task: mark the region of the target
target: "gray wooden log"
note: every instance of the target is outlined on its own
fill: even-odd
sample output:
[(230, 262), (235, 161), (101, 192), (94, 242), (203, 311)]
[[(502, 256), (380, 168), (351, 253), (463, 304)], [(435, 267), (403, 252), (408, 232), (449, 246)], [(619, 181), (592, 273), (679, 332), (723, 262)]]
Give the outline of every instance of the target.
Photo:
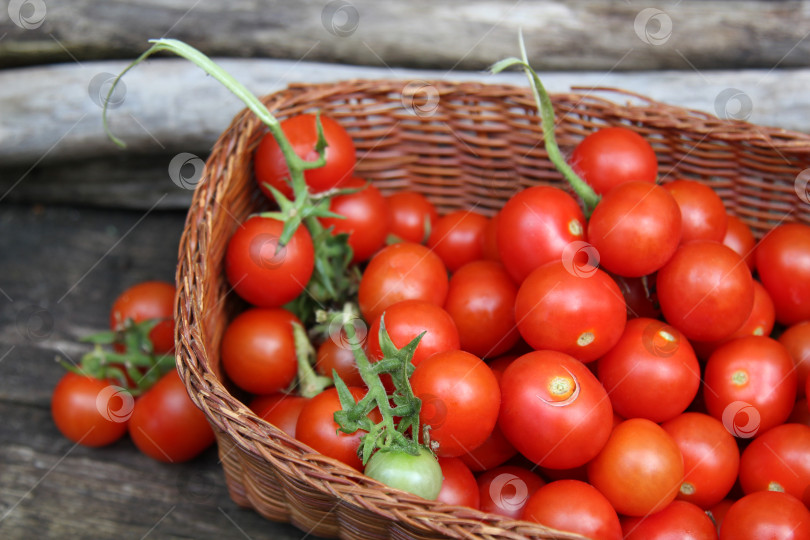
[(395, 1), (365, 0), (233, 0), (229, 2), (202, 2), (198, 0), (148, 1), (74, 0), (65, 3), (35, 0), (9, 3), (12, 9), (0, 11), (0, 65), (7, 66), (46, 62), (131, 57), (144, 50), (147, 38), (177, 37), (220, 56), (258, 56), (383, 66), (481, 69), (503, 57), (514, 54), (518, 29), (522, 28), (539, 70), (594, 70), (797, 67), (810, 65), (810, 41), (804, 38), (810, 23), (810, 12), (801, 1), (685, 0), (669, 4), (650, 0), (627, 2), (586, 0), (514, 2), (510, 0), (421, 0)]

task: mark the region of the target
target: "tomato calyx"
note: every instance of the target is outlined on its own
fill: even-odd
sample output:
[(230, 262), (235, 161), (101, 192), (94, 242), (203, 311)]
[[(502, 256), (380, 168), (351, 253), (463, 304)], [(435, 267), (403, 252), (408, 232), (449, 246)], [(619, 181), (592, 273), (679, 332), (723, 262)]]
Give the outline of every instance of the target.
[(546, 388), (548, 392), (546, 396), (536, 396), (543, 402), (553, 407), (563, 407), (572, 403), (579, 397), (581, 388), (577, 377), (566, 368), (567, 375), (558, 375), (551, 378), (548, 382)]

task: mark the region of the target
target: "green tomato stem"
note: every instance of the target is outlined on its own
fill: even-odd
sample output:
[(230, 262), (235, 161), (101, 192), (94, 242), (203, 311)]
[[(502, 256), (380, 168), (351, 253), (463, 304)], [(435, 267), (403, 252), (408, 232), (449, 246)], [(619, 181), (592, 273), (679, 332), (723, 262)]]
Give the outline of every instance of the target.
[(300, 323), (293, 322), (293, 332), (296, 355), (298, 366), (298, 378), (299, 394), (306, 398), (314, 397), (333, 384), (332, 378), (316, 374), (314, 369), (311, 363), (311, 359), (315, 356), (315, 352), (307, 336), (305, 329)]

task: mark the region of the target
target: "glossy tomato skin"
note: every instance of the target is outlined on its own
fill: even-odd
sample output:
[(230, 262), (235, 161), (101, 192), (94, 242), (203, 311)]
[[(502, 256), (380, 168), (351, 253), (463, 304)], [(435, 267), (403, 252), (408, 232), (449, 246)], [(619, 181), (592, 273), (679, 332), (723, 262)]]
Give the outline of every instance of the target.
[(758, 243), (755, 253), (755, 263), (759, 278), (773, 299), (776, 311), (776, 320), (783, 324), (790, 325), (806, 320), (810, 320), (810, 226), (796, 223), (778, 225), (766, 234)]
[(744, 492), (748, 494), (757, 491), (783, 491), (792, 495), (801, 500), (806, 504), (810, 504), (810, 427), (799, 424), (782, 424), (767, 431), (752, 441), (743, 452), (740, 464), (740, 483)]
[(660, 426), (647, 419), (636, 418), (626, 420), (615, 427), (599, 455), (588, 464), (588, 479), (611, 503), (618, 513), (630, 516), (641, 516), (660, 511), (675, 499), (684, 475), (683, 459), (676, 443)]
[(576, 533), (595, 540), (622, 540), (622, 530), (618, 516), (608, 500), (595, 488), (589, 484), (578, 480), (557, 480), (541, 487), (529, 498), (521, 519), (543, 524), (554, 529)]
[(442, 470), (436, 458), (427, 449), (421, 448), (418, 455), (413, 455), (400, 450), (378, 451), (372, 455), (365, 467), (364, 474), (389, 486), (415, 494), (429, 500), (435, 500), (440, 492), (442, 484)]
[(688, 502), (676, 500), (657, 513), (642, 517), (625, 517), (620, 521), (624, 540), (715, 540), (719, 537), (713, 521), (700, 507)]
[(122, 330), (127, 319), (136, 323), (152, 319), (164, 319), (150, 330), (149, 337), (156, 354), (171, 353), (174, 349), (174, 303), (176, 290), (173, 284), (160, 281), (147, 281), (133, 285), (120, 294), (113, 303), (110, 315), (110, 328), (114, 330)]
[(215, 438), (214, 433), (205, 415), (194, 403), (188, 395), (188, 390), (176, 370), (171, 370), (136, 401), (129, 422), (129, 434), (136, 446), (145, 454), (159, 461), (174, 463), (187, 461), (199, 455), (213, 443)]
[(682, 220), (678, 204), (669, 192), (659, 185), (636, 181), (632, 181), (618, 185), (605, 194), (595, 208), (588, 222), (587, 239), (598, 253), (600, 266), (611, 273), (626, 277), (638, 277), (654, 273), (670, 259), (678, 247), (681, 237)]
[(614, 186), (630, 181), (640, 181), (651, 184), (656, 182), (658, 171), (657, 157), (651, 145), (639, 134), (625, 127), (617, 126), (603, 128), (590, 134), (575, 147), (570, 159), (571, 167), (600, 195), (606, 193)]
[(440, 445), (436, 452), (439, 457), (458, 457), (483, 443), (490, 435), (497, 421), (501, 400), (498, 382), (490, 368), (476, 356), (460, 350), (454, 350), (435, 354), (424, 360), (418, 365), (411, 376), (411, 384), (414, 394), (423, 401), (421, 422), (431, 426), (430, 438)]
[(271, 394), (287, 388), (295, 378), (297, 371), (297, 360), (293, 330), (293, 323), (301, 323), (295, 315), (283, 308), (251, 308), (241, 313), (229, 323), (222, 338), (221, 351), (221, 364), (228, 377), (240, 388), (254, 394)]
[(553, 260), (560, 260), (564, 251), (568, 245), (576, 241), (585, 242), (585, 218), (575, 199), (560, 189), (547, 186), (534, 186), (518, 192), (508, 200), (500, 212), (497, 227), (497, 244), (500, 257), (507, 271), (515, 282), (519, 284), (536, 268)]
[(249, 405), (250, 409), (257, 415), (280, 429), (295, 439), (296, 434), (296, 426), (298, 418), (302, 409), (309, 399), (304, 397), (291, 394), (279, 393), (257, 396), (252, 399)]
[(723, 201), (711, 187), (700, 182), (692, 180), (677, 179), (662, 186), (673, 195), (681, 211), (682, 225), (681, 244), (694, 240), (710, 240), (720, 242), (724, 239), (727, 227), (727, 214)]
[(561, 261), (548, 263), (534, 270), (521, 284), (515, 300), (515, 316), (520, 334), (526, 342), (536, 350), (553, 350), (565, 353), (583, 362), (589, 362), (597, 359), (613, 347), (622, 335), (626, 321), (626, 304), (616, 282), (606, 273), (594, 267), (585, 274), (572, 270)]
[(385, 247), (370, 260), (361, 280), (358, 293), (359, 308), (366, 321), (373, 321), (390, 306), (398, 302), (411, 299), (429, 302), (439, 306), (443, 305), (447, 295), (448, 285), (448, 277), (446, 269), (440, 258), (425, 246), (408, 242), (401, 242)]
[(453, 319), (458, 329), (461, 348), (483, 358), (491, 358), (504, 354), (516, 344), (520, 337), (515, 322), (514, 310), (517, 288), (501, 264), (493, 261), (476, 261), (460, 267), (450, 278), (448, 292), (444, 305), (445, 309)]
[(449, 271), (453, 272), (467, 263), (483, 259), (484, 235), (488, 220), (485, 216), (471, 210), (457, 210), (440, 217), (435, 224), (428, 239), (427, 245), (442, 259)]
[(518, 453), (512, 444), (508, 441), (497, 423), (496, 423), (489, 437), (481, 444), (459, 457), (473, 472), (480, 472), (494, 468), (504, 464)]
[[(658, 423), (674, 418), (686, 410), (695, 397), (700, 387), (700, 368), (697, 358), (688, 341), (679, 331), (659, 320), (643, 318), (630, 319), (618, 343), (599, 359), (597, 366), (597, 375), (609, 394), (614, 411), (625, 418), (646, 418)], [(662, 388), (666, 388), (665, 399), (662, 399)]]
[(779, 336), (778, 341), (784, 345), (793, 359), (796, 367), (798, 390), (798, 398), (806, 395), (805, 388), (806, 382), (810, 377), (810, 321), (804, 321), (791, 326), (788, 328)]
[(740, 461), (740, 453), (734, 438), (718, 419), (702, 413), (687, 412), (660, 425), (673, 439), (680, 450), (684, 460), (685, 475), (680, 487), (677, 498), (694, 504), (704, 509), (710, 509), (728, 495), (737, 479)]
[(347, 386), (363, 387), (365, 384), (358, 370), (352, 347), (342, 330), (331, 335), (317, 348), (315, 369), (320, 375), (332, 377), (334, 370)]
[(480, 496), (475, 477), (469, 468), (460, 458), (438, 458), (443, 478), (441, 489), (436, 500), (451, 505), (464, 506), (476, 509), (480, 508)]
[(500, 262), (500, 255), (498, 250), (497, 237), (497, 230), (500, 217), (500, 213), (497, 213), (489, 219), (484, 230), (483, 241), (483, 258), (487, 260)]
[(279, 307), (294, 299), (303, 291), (311, 276), (314, 268), (314, 250), (311, 237), (306, 227), (299, 227), (285, 247), (278, 250), (278, 242), (283, 230), (283, 223), (275, 219), (253, 216), (240, 225), (231, 237), (227, 247), (225, 263), (226, 274), (229, 282), (240, 297), (257, 307)]
[(672, 258), (657, 274), (657, 286), (659, 302), (665, 319), (691, 340), (706, 341), (716, 341), (728, 338), (743, 325), (751, 312), (754, 300), (754, 285), (750, 272), (737, 254), (719, 242), (696, 240), (681, 246)]
[(390, 217), (389, 229), (391, 234), (403, 241), (421, 244), (426, 242), (430, 232), (438, 219), (438, 213), (434, 205), (423, 195), (414, 191), (401, 191), (388, 196), (387, 200)]
[(510, 364), (503, 374), (501, 380), (502, 402), (499, 419), (499, 424), (510, 443), (531, 461), (541, 466), (556, 469), (567, 469), (583, 465), (597, 455), (609, 437), (612, 426), (613, 412), (605, 390), (596, 378), (584, 364), (570, 356), (560, 352), (544, 350), (531, 352), (520, 357)]
[[(321, 115), (320, 119), (328, 146), (325, 151), (326, 163), (323, 167), (306, 170), (304, 174), (306, 184), (313, 193), (318, 193), (340, 185), (351, 177), (356, 161), (354, 144), (350, 135), (339, 123), (329, 117)], [(289, 181), (289, 170), (281, 150), (271, 133), (267, 133), (262, 139), (254, 154), (254, 173), (260, 189), (273, 201), (273, 195), (264, 184), (269, 184), (278, 190), (288, 198), (292, 198), (293, 194)], [(281, 128), (298, 156), (307, 161), (315, 161), (319, 158), (315, 148), (317, 140), (316, 116), (311, 114), (300, 114), (281, 121)]]
[(727, 229), (722, 241), (723, 244), (730, 248), (741, 256), (750, 270), (754, 270), (754, 253), (756, 245), (756, 240), (749, 226), (740, 218), (733, 214), (727, 214)]
[(345, 233), (349, 235), (348, 243), (354, 253), (352, 261), (356, 263), (365, 261), (384, 246), (389, 230), (389, 214), (386, 199), (375, 186), (361, 179), (352, 177), (340, 187), (347, 188), (360, 189), (356, 192), (335, 196), (330, 202), (330, 210), (344, 218), (319, 218), (324, 227), (333, 227), (333, 234)]
[(786, 348), (775, 340), (762, 336), (749, 336), (731, 341), (718, 348), (707, 361), (704, 373), (704, 399), (708, 412), (723, 423), (732, 434), (740, 438), (750, 438), (784, 422), (789, 416), (796, 398), (797, 378), (792, 360)]
[(54, 389), (51, 398), (51, 412), (54, 422), (61, 433), (71, 441), (90, 447), (99, 447), (108, 445), (120, 439), (127, 432), (127, 422), (132, 411), (133, 398), (125, 389), (95, 378), (67, 372), (62, 377)]
[(780, 540), (802, 540), (810, 538), (810, 511), (797, 499), (790, 494), (768, 491), (761, 491), (744, 496), (730, 507), (723, 520), (719, 536), (720, 540), (761, 540), (767, 538), (776, 538)]
[(480, 507), (483, 511), (517, 519), (520, 519), (530, 498), (545, 482), (541, 477), (528, 469), (513, 465), (504, 465), (485, 471), (477, 477), (477, 481), (480, 497)]

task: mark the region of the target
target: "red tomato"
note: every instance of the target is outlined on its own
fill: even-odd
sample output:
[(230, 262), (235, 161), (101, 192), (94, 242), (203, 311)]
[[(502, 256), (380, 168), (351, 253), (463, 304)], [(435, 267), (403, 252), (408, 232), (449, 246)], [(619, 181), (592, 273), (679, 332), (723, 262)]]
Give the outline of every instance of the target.
[(298, 418), (302, 409), (309, 399), (304, 397), (291, 394), (276, 393), (268, 395), (256, 396), (249, 404), (250, 409), (258, 416), (277, 427), (291, 437), (295, 438), (296, 434), (296, 426)]
[(434, 205), (422, 194), (412, 191), (402, 191), (388, 196), (388, 207), (390, 215), (389, 233), (403, 241), (421, 244), (426, 242), (431, 230), (438, 218), (438, 213)]
[(351, 178), (339, 187), (344, 188), (363, 188), (356, 192), (337, 196), (330, 200), (330, 211), (342, 215), (345, 219), (333, 218), (319, 218), (324, 228), (333, 227), (333, 234), (348, 233), (348, 245), (353, 249), (353, 262), (361, 262), (366, 260), (384, 246), (389, 230), (389, 214), (386, 200), (376, 187), (358, 178)]
[(51, 400), (51, 411), (54, 422), (61, 433), (71, 441), (90, 447), (98, 447), (110, 444), (121, 438), (127, 430), (127, 422), (132, 412), (134, 400), (132, 396), (127, 390), (104, 381), (67, 371), (62, 377), (54, 389)]
[(475, 478), (471, 471), (463, 461), (458, 458), (448, 457), (441, 457), (437, 459), (441, 468), (443, 479), (441, 489), (436, 500), (447, 504), (459, 506), (466, 506), (471, 508), (478, 509), (480, 505), (480, 500), (478, 488)]
[(489, 437), (481, 444), (459, 457), (473, 472), (479, 472), (491, 469), (504, 464), (518, 453), (505, 436), (497, 423), (496, 423)]
[(566, 469), (583, 465), (599, 453), (610, 435), (613, 415), (611, 405), (604, 388), (586, 366), (572, 357), (563, 353), (548, 350), (531, 352), (520, 357), (510, 364), (501, 377), (502, 401), (499, 419), (499, 425), (509, 441), (527, 458), (540, 466), (558, 469)]
[(315, 369), (321, 375), (332, 377), (333, 369), (347, 386), (362, 387), (366, 385), (359, 372), (352, 348), (341, 329), (340, 333), (336, 332), (323, 342), (317, 349)]
[(431, 426), (430, 438), (439, 444), (436, 454), (440, 457), (458, 457), (482, 444), (490, 435), (497, 421), (501, 398), (498, 383), (490, 368), (476, 356), (459, 350), (438, 353), (422, 361), (416, 368), (411, 376), (411, 384), (414, 394), (423, 401), (422, 422)]
[[(347, 131), (336, 121), (321, 114), (320, 119), (328, 146), (325, 151), (326, 164), (320, 168), (305, 170), (304, 175), (306, 183), (314, 194), (339, 186), (351, 177), (356, 161), (354, 143)], [(254, 173), (259, 187), (270, 199), (275, 200), (265, 184), (269, 184), (278, 190), (288, 198), (293, 196), (290, 180), (289, 170), (281, 150), (272, 134), (268, 133), (262, 138), (254, 154)], [(311, 114), (301, 114), (287, 119), (281, 122), (281, 128), (296, 154), (305, 161), (315, 161), (319, 158), (315, 148), (317, 140), (316, 116)]]
[(810, 378), (810, 321), (805, 321), (791, 326), (788, 328), (779, 336), (778, 341), (785, 346), (792, 358), (796, 367), (797, 376), (798, 392), (799, 397), (806, 395), (805, 390), (806, 381)]
[(558, 480), (540, 487), (528, 500), (521, 519), (543, 524), (553, 529), (580, 534), (594, 540), (622, 540), (622, 530), (617, 513), (606, 498), (592, 485), (576, 480)]
[(681, 246), (672, 258), (657, 274), (657, 287), (659, 300), (663, 314), (667, 321), (691, 340), (715, 341), (727, 338), (740, 328), (751, 312), (754, 299), (754, 286), (751, 274), (738, 255), (729, 248), (717, 242), (697, 240)]
[(493, 261), (476, 261), (463, 266), (450, 277), (448, 293), (444, 306), (454, 321), (458, 331), (462, 349), (484, 358), (490, 358), (506, 353), (515, 345), (520, 337), (515, 322), (514, 310), (517, 288), (501, 264)]
[(727, 227), (727, 214), (723, 201), (711, 187), (698, 181), (681, 179), (666, 183), (663, 187), (673, 195), (681, 212), (682, 220), (681, 244), (693, 240), (710, 240), (720, 242), (724, 239)]
[(500, 262), (500, 258), (497, 241), (497, 231), (500, 213), (497, 213), (488, 220), (484, 230), (483, 241), (483, 259)]
[(599, 254), (599, 263), (606, 271), (628, 277), (638, 277), (653, 273), (662, 267), (675, 253), (681, 238), (681, 217), (677, 202), (668, 191), (659, 185), (636, 181), (631, 181), (619, 185), (605, 194), (595, 208), (588, 223), (587, 239)]
[(176, 370), (171, 370), (136, 401), (128, 424), (130, 437), (141, 452), (159, 461), (174, 463), (188, 461), (201, 453), (213, 443), (215, 438), (214, 433), (205, 415), (190, 398), (186, 387)]
[(704, 375), (704, 399), (709, 414), (722, 421), (725, 427), (738, 438), (750, 438), (784, 422), (790, 414), (796, 397), (797, 379), (792, 359), (783, 345), (769, 337), (751, 336), (733, 340), (719, 347), (711, 356), (706, 365)]
[(694, 504), (702, 508), (707, 509), (715, 505), (728, 495), (736, 480), (739, 469), (740, 455), (735, 439), (725, 428), (720, 421), (708, 415), (695, 412), (688, 412), (663, 423), (662, 427), (673, 439), (683, 455), (685, 474), (677, 498)]
[(150, 330), (149, 336), (155, 354), (164, 354), (174, 351), (174, 312), (175, 288), (174, 284), (158, 281), (149, 281), (139, 283), (125, 290), (113, 303), (110, 315), (110, 328), (114, 330), (121, 330), (128, 318), (136, 323), (152, 319), (164, 319)]
[(252, 308), (240, 314), (228, 324), (222, 339), (221, 350), (221, 365), (228, 377), (240, 388), (255, 394), (271, 394), (287, 388), (295, 378), (297, 371), (297, 360), (292, 323), (300, 323), (297, 317), (283, 308)]
[(649, 420), (638, 418), (627, 420), (616, 426), (599, 455), (588, 464), (588, 479), (611, 503), (618, 513), (630, 516), (642, 516), (662, 510), (675, 499), (684, 476), (683, 458), (678, 447), (672, 437), (658, 425)]
[(463, 265), (483, 258), (483, 246), (485, 229), (489, 220), (484, 216), (471, 210), (457, 210), (440, 217), (435, 224), (428, 239), (427, 244), (442, 260), (449, 271), (454, 272)]
[(480, 497), (480, 506), (483, 511), (517, 519), (520, 518), (529, 499), (545, 482), (536, 474), (522, 467), (509, 465), (505, 465), (488, 470), (477, 477)]
[(584, 242), (585, 230), (585, 218), (576, 200), (567, 193), (557, 188), (546, 186), (534, 186), (518, 192), (508, 200), (500, 212), (497, 233), (497, 242), (499, 254), (505, 268), (515, 282), (520, 283), (536, 268), (553, 260), (560, 260), (565, 249), (574, 241)]
[(758, 243), (755, 253), (756, 268), (761, 281), (773, 299), (776, 311), (776, 320), (783, 324), (790, 325), (810, 319), (810, 226), (802, 224), (793, 223), (778, 226), (767, 233)]
[(625, 540), (715, 540), (719, 537), (713, 521), (700, 507), (688, 502), (676, 500), (657, 513), (642, 517), (625, 517), (620, 521)]
[(238, 295), (251, 304), (261, 307), (279, 307), (296, 298), (306, 287), (314, 268), (314, 250), (311, 237), (305, 226), (299, 227), (286, 245), (278, 249), (278, 244), (283, 228), (283, 223), (279, 220), (254, 216), (242, 223), (233, 234), (227, 246), (225, 268), (228, 280)]
[(617, 285), (604, 271), (594, 268), (584, 275), (569, 268), (562, 261), (549, 263), (533, 271), (521, 284), (515, 302), (515, 316), (520, 334), (526, 342), (536, 350), (548, 349), (563, 352), (583, 362), (590, 362), (600, 357), (616, 344), (623, 332), (626, 320), (626, 304)]
[(756, 244), (756, 240), (749, 226), (740, 218), (733, 214), (727, 214), (727, 229), (722, 241), (723, 244), (730, 248), (741, 256), (750, 270), (754, 270), (754, 253)]
[(426, 247), (411, 242), (403, 242), (388, 246), (379, 252), (370, 260), (359, 285), (358, 300), (360, 310), (366, 321), (373, 321), (393, 304), (407, 299), (422, 300), (442, 307), (446, 298), (448, 287), (448, 278), (446, 270), (440, 258)]
[(782, 540), (804, 540), (810, 538), (810, 511), (796, 498), (786, 493), (763, 491), (747, 495), (733, 504), (723, 520), (719, 536), (721, 540), (759, 540), (772, 538)]
[(383, 315), (386, 329), (392, 341), (397, 348), (402, 348), (423, 332), (426, 332), (421, 339), (412, 359), (413, 366), (417, 366), (425, 359), (437, 353), (459, 349), (459, 333), (451, 316), (442, 307), (429, 302), (418, 300), (405, 300), (389, 306), (386, 311), (375, 319), (369, 330), (367, 346), (369, 359), (373, 362), (383, 358), (379, 340), (381, 321)]
[(661, 312), (657, 300), (655, 280), (657, 275), (652, 274), (639, 277), (631, 278), (610, 274), (621, 291), (624, 298), (627, 304), (627, 314), (628, 318), (644, 317), (656, 319), (661, 317)]
[[(607, 391), (615, 412), (625, 418), (646, 418), (658, 423), (671, 419), (684, 412), (694, 399), (700, 387), (700, 365), (687, 339), (674, 328), (656, 319), (637, 318), (629, 320), (618, 343), (599, 359), (597, 366), (597, 375)], [(666, 399), (661, 399), (661, 388), (666, 388)]]
[(723, 521), (728, 511), (735, 501), (728, 499), (723, 499), (722, 501), (715, 505), (710, 509), (705, 512), (713, 519), (717, 533), (719, 534)]
[(791, 494), (810, 506), (810, 427), (799, 424), (782, 424), (767, 431), (752, 441), (743, 452), (740, 463), (739, 479), (743, 491), (747, 494), (757, 491), (781, 491)]
[(625, 127), (616, 126), (602, 128), (590, 134), (575, 147), (570, 160), (572, 168), (600, 195), (608, 192), (612, 187), (630, 181), (640, 181), (652, 184), (656, 182), (658, 171), (657, 157), (651, 145), (639, 134)]

